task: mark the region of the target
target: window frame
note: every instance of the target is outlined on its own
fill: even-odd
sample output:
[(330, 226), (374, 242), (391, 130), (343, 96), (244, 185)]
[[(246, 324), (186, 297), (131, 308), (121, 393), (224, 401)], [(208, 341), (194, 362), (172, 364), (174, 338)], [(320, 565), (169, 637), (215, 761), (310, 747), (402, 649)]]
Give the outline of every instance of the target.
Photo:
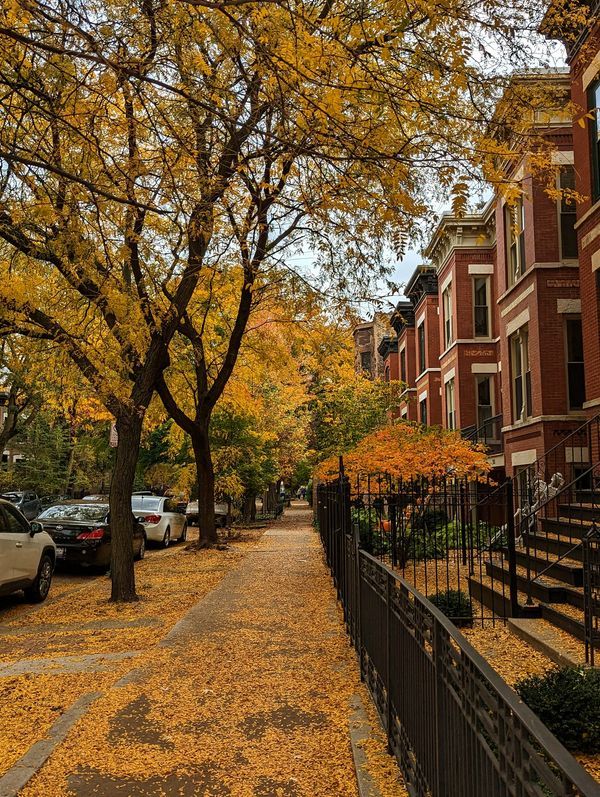
[(419, 358), (419, 375), (425, 372), (427, 366), (426, 353), (425, 321), (424, 320), (417, 326), (417, 334)]
[[(492, 335), (491, 318), (491, 281), (489, 275), (474, 275), (472, 279), (473, 295), (473, 338), (489, 339)], [(476, 284), (478, 280), (483, 280), (485, 285), (486, 301), (486, 315), (487, 331), (486, 335), (477, 333), (477, 309), (485, 306), (476, 304), (477, 291)]]
[(587, 94), (588, 112), (593, 114), (589, 128), (590, 166), (590, 172), (592, 203), (597, 202), (600, 198), (600, 127), (599, 123), (600, 111), (600, 77), (589, 86)]
[(407, 384), (407, 369), (406, 346), (400, 350), (399, 358), (400, 360), (400, 378), (403, 383)]
[[(570, 262), (578, 260), (579, 254), (578, 249), (577, 232), (575, 226), (577, 219), (577, 207), (574, 201), (566, 206), (572, 210), (565, 211), (564, 199), (561, 195), (557, 200), (557, 214), (558, 234), (559, 252), (561, 261), (568, 261)], [(567, 216), (572, 216), (573, 231), (575, 242), (575, 255), (566, 255), (563, 247), (564, 243), (563, 228), (563, 219)], [(567, 170), (571, 170), (573, 177), (572, 186), (566, 186), (567, 189), (574, 190), (575, 186), (575, 167), (571, 164), (564, 164), (559, 170), (556, 179), (556, 186), (558, 191), (564, 190), (561, 177), (565, 174)]]
[[(526, 274), (525, 239), (525, 207), (522, 195), (514, 205), (504, 204), (504, 216), (505, 260), (508, 288), (514, 285)], [(513, 265), (513, 247), (515, 255), (515, 261)], [(517, 231), (514, 230), (518, 223)]]
[[(366, 350), (366, 351), (360, 351), (361, 370), (364, 374), (364, 372), (372, 374), (373, 359), (371, 351)], [(367, 355), (369, 364), (367, 368), (366, 366), (365, 368), (364, 359)]]
[(445, 386), (446, 416), (446, 428), (449, 430), (456, 430), (457, 426), (456, 421), (456, 408), (455, 385), (455, 378), (453, 377), (446, 381)]
[[(480, 429), (495, 416), (495, 381), (493, 373), (481, 373), (479, 374), (475, 374), (475, 403), (477, 422), (477, 428)], [(490, 403), (487, 405), (480, 404), (479, 397), (479, 384), (486, 380), (489, 385), (489, 393)], [(490, 408), (490, 417), (482, 420), (480, 413), (480, 408), (485, 406)]]
[[(531, 360), (529, 352), (529, 333), (528, 324), (524, 324), (510, 336), (510, 367), (511, 383), (512, 417), (513, 423), (523, 422), (533, 417), (531, 383)], [(520, 365), (519, 375), (515, 374), (515, 356), (517, 351), (519, 351)], [(521, 405), (519, 413), (517, 413), (518, 384), (520, 386), (521, 398)]]
[[(577, 315), (567, 315), (564, 319), (564, 334), (565, 356), (565, 373), (567, 401), (568, 412), (582, 412), (586, 400), (585, 379), (585, 361), (583, 349), (583, 333), (581, 316)], [(581, 343), (582, 347), (581, 354), (581, 360), (570, 360), (569, 331), (569, 325), (573, 322), (578, 322), (581, 329)], [(583, 387), (581, 405), (573, 405), (571, 399), (571, 391), (570, 366), (572, 365), (579, 366), (581, 373), (579, 378)]]
[(452, 281), (446, 287), (442, 293), (442, 311), (443, 321), (444, 343), (444, 349), (446, 349), (454, 342), (453, 333), (453, 313), (452, 290)]
[(419, 401), (419, 415), (420, 423), (425, 426), (428, 426), (428, 417), (427, 396), (425, 398)]

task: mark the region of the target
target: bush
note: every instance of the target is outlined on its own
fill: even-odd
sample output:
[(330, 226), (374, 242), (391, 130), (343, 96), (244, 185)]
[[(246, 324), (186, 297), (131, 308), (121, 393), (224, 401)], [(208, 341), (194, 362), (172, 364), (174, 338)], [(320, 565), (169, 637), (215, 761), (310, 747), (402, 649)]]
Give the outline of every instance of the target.
[(469, 595), (463, 591), (450, 589), (446, 591), (440, 591), (428, 599), (447, 617), (457, 626), (464, 626), (471, 625), (473, 621), (473, 611)]
[(541, 676), (530, 676), (515, 684), (515, 689), (522, 699), (538, 716), (567, 749), (584, 753), (600, 753), (600, 670), (571, 667), (552, 670)]

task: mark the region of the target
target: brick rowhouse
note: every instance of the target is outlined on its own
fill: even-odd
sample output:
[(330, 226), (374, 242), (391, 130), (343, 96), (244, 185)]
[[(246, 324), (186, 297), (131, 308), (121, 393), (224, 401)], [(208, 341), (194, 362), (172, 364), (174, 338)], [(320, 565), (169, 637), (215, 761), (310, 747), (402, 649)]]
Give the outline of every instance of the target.
[(493, 454), (492, 462), (495, 467), (504, 467), (501, 446), (500, 419), (502, 406), (498, 367), (498, 317), (496, 299), (496, 259), (494, 202), (490, 201), (480, 213), (467, 215), (459, 219), (448, 213), (443, 215), (425, 252), (436, 271), (438, 280), (441, 396), (442, 424), (449, 429), (459, 429), (466, 435), (484, 441)]
[[(576, 206), (582, 324), (583, 328), (583, 351), (585, 371), (585, 395), (584, 410), (589, 418), (600, 414), (600, 4), (596, 2), (579, 3), (573, 0), (569, 9), (576, 13), (578, 5), (586, 9), (587, 25), (574, 24), (559, 11), (559, 23), (552, 17), (553, 7), (551, 3), (542, 30), (549, 37), (561, 40), (566, 48), (570, 74), (570, 88), (574, 114), (577, 120), (573, 127), (573, 157), (575, 176), (575, 189), (582, 199)], [(600, 460), (600, 451), (593, 451), (593, 461)]]
[[(514, 142), (514, 151), (522, 157), (512, 160), (507, 176), (521, 188), (522, 196), (512, 207), (499, 196), (496, 203), (497, 255), (497, 279), (505, 466), (508, 475), (513, 475), (522, 467), (532, 463), (585, 421), (584, 409), (581, 307), (575, 224), (575, 204), (551, 198), (542, 182), (531, 174), (528, 151), (521, 137)], [(542, 136), (554, 146), (553, 156), (557, 169), (557, 187), (570, 188), (574, 182), (572, 124), (567, 112), (569, 89), (569, 74), (558, 72), (521, 76), (517, 80), (544, 81), (544, 93), (553, 97), (552, 110), (545, 113), (533, 112), (528, 122), (528, 130)]]

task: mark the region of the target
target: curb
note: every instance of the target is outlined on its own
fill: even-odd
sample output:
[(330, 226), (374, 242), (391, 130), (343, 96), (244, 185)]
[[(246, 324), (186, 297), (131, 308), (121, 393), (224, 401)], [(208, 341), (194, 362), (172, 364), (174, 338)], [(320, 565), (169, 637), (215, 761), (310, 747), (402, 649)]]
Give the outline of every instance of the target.
[(102, 694), (99, 692), (90, 692), (81, 697), (55, 721), (44, 738), (35, 743), (0, 779), (0, 797), (17, 797), (19, 792), (43, 765), (55, 749), (66, 737), (72, 727), (87, 711), (90, 706)]
[(363, 703), (359, 695), (355, 695), (350, 701), (351, 714), (350, 716), (349, 731), (358, 789), (360, 797), (382, 797), (381, 792), (366, 769), (368, 761), (363, 748), (363, 743), (370, 738), (372, 731)]

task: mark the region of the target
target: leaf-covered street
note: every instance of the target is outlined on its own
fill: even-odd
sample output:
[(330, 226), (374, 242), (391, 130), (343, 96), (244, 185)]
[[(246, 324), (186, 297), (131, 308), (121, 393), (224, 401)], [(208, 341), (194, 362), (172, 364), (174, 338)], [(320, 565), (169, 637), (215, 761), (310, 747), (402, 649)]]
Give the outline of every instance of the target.
[[(358, 795), (349, 732), (354, 716), (350, 701), (359, 695), (374, 727), (378, 727), (363, 689), (308, 509), (295, 505), (261, 537), (233, 543), (232, 551), (189, 552), (180, 547), (147, 559), (138, 576), (143, 599), (135, 606), (103, 608), (104, 617), (114, 612), (122, 628), (75, 631), (70, 654), (137, 652), (130, 658), (116, 660), (106, 671), (63, 674), (55, 661), (56, 675), (25, 675), (12, 680), (13, 689), (26, 687), (35, 697), (28, 716), (36, 719), (20, 738), (35, 741), (38, 722), (45, 729), (39, 706), (62, 702), (65, 709), (81, 695), (94, 690), (102, 693), (21, 793), (25, 797), (50, 794), (103, 795), (245, 795), (249, 797), (323, 795)], [(384, 735), (377, 730), (365, 744), (369, 775), (375, 779), (383, 796), (404, 793), (395, 762), (387, 755)], [(171, 594), (177, 579), (189, 594), (167, 612), (160, 627), (149, 622), (168, 586)], [(54, 620), (66, 621), (60, 597), (32, 616), (42, 629)], [(11, 741), (10, 723), (6, 717), (2, 727), (3, 745)], [(17, 606), (8, 612), (13, 631), (19, 624)], [(56, 658), (58, 647), (50, 642), (43, 655)]]

